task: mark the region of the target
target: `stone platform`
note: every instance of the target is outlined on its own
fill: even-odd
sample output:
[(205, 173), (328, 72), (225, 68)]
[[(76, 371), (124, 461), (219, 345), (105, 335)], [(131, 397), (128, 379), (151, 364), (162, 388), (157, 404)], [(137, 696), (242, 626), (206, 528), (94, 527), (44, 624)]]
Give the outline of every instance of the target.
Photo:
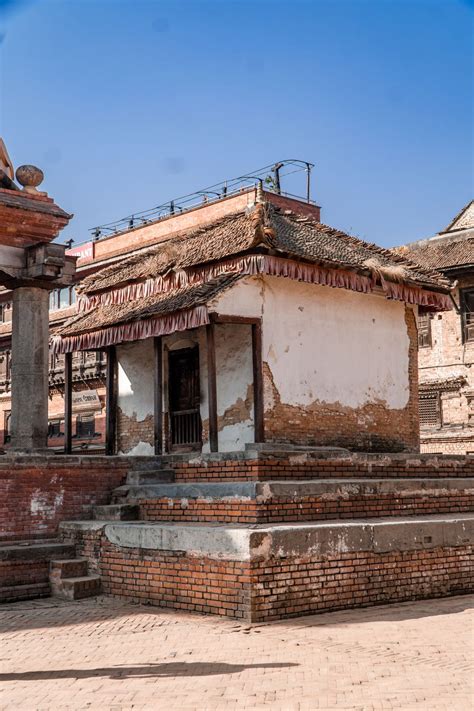
[(96, 507), (93, 521), (73, 521), (60, 523), (60, 538), (89, 561), (90, 570), (101, 575), (103, 592), (130, 600), (179, 609), (232, 616), (254, 621), (277, 619), (321, 611), (464, 593), (474, 590), (474, 570), (472, 545), (474, 538), (474, 457), (433, 457), (426, 455), (357, 455), (344, 451), (258, 446), (237, 454), (170, 456), (151, 461), (146, 471), (130, 473), (125, 482), (114, 490), (110, 506)]
[(226, 615), (253, 621), (276, 619), (322, 611), (471, 592), (474, 588), (472, 545), (474, 537), (474, 456), (458, 457), (404, 454), (355, 454), (336, 448), (311, 448), (253, 445), (238, 453), (135, 458), (117, 457), (47, 457), (3, 458), (0, 464), (0, 484), (5, 487), (2, 535), (5, 541), (0, 547), (0, 599), (11, 600), (55, 594), (77, 597), (103, 590), (106, 594), (177, 609)]

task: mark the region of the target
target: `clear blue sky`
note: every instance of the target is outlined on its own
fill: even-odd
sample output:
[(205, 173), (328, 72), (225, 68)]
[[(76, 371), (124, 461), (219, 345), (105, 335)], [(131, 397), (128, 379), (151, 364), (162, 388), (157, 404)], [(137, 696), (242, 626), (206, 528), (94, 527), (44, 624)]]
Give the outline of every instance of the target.
[(322, 220), (382, 245), (393, 245), (431, 235), (445, 226), (473, 195), (473, 90), (472, 37), (473, 3), (469, 0), (217, 0), (176, 0), (172, 2), (133, 0), (0, 0), (2, 42), (0, 129), (15, 165), (34, 162), (46, 172), (43, 186), (66, 210), (76, 213), (66, 235), (80, 241), (87, 239), (87, 229), (283, 158), (302, 158), (316, 163), (313, 196), (322, 206)]

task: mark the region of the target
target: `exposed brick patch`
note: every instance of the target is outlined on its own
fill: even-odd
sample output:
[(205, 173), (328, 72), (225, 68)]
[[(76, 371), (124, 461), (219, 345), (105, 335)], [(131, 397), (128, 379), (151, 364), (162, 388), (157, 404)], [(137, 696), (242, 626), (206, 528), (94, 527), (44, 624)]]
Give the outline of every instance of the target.
[(117, 408), (117, 444), (119, 452), (129, 452), (141, 442), (147, 443), (154, 447), (154, 419), (152, 414), (146, 416), (145, 420), (138, 420), (135, 412), (132, 417), (126, 415), (119, 406)]

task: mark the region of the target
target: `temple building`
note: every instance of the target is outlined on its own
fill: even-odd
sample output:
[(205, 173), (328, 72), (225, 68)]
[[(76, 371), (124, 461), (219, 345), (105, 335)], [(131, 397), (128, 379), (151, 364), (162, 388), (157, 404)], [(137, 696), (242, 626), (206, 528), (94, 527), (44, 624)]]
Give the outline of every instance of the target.
[(397, 251), (429, 269), (436, 269), (457, 285), (453, 292), (453, 309), (443, 313), (434, 313), (421, 308), (419, 316), (419, 371), (421, 451), (451, 454), (474, 454), (474, 213), (474, 201), (470, 201), (443, 231), (431, 238), (409, 244)]
[[(418, 451), (417, 335), (416, 320), (418, 306), (434, 312), (450, 308), (450, 281), (432, 269), (419, 267), (387, 250), (368, 244), (319, 222), (319, 207), (261, 190), (261, 185), (195, 211), (192, 226), (180, 225), (185, 215), (171, 216), (154, 225), (136, 227), (110, 239), (116, 256), (113, 263), (96, 270), (77, 285), (77, 314), (53, 333), (54, 354), (106, 351), (109, 363), (107, 420), (109, 453), (149, 455), (175, 451), (241, 451), (251, 442), (341, 446), (362, 451)], [(136, 253), (123, 255), (132, 243)]]
[[(22, 189), (13, 181), (11, 164), (4, 158), (0, 175), (1, 299), (4, 321), (0, 328), (4, 365), (0, 409), (11, 408), (11, 438), (0, 461), (0, 602), (51, 596), (74, 600), (103, 593), (136, 602), (261, 622), (317, 612), (473, 592), (472, 544), (474, 528), (474, 457), (419, 454), (418, 345), (426, 312), (437, 318), (457, 303), (451, 272), (443, 274), (404, 255), (366, 243), (320, 222), (320, 209), (310, 198), (311, 163), (289, 160), (92, 230), (92, 239), (71, 249), (50, 242), (72, 217), (36, 189), (43, 172), (33, 166), (22, 166), (15, 172)], [(297, 168), (306, 173), (306, 198), (282, 194), (280, 179)], [(20, 260), (11, 237), (41, 242), (22, 246)], [(462, 321), (469, 339), (470, 315)]]

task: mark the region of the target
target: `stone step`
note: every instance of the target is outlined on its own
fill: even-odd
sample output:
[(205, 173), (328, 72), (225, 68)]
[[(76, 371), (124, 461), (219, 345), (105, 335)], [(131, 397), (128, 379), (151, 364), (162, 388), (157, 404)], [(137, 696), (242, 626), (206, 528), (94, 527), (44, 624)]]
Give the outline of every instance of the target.
[(137, 520), (139, 515), (139, 507), (133, 504), (119, 503), (115, 503), (110, 505), (93, 506), (93, 518), (96, 520), (124, 521), (133, 520)]
[(127, 485), (136, 485), (173, 482), (175, 478), (175, 474), (173, 469), (156, 468), (152, 469), (129, 471), (127, 475), (126, 482)]
[(63, 578), (56, 580), (52, 577), (51, 582), (51, 587), (53, 595), (62, 599), (69, 600), (77, 600), (95, 596), (100, 594), (101, 590), (101, 579), (99, 575), (87, 575), (77, 577)]
[(88, 563), (86, 558), (75, 558), (74, 559), (52, 560), (50, 564), (50, 575), (59, 579), (81, 577), (87, 576), (88, 570)]
[(295, 481), (196, 483), (153, 484), (129, 487), (122, 501), (137, 504), (140, 508), (139, 519), (149, 521), (163, 521), (215, 523), (265, 523), (326, 520), (332, 519), (453, 513), (474, 511), (474, 478), (453, 478), (337, 479), (322, 479)]

